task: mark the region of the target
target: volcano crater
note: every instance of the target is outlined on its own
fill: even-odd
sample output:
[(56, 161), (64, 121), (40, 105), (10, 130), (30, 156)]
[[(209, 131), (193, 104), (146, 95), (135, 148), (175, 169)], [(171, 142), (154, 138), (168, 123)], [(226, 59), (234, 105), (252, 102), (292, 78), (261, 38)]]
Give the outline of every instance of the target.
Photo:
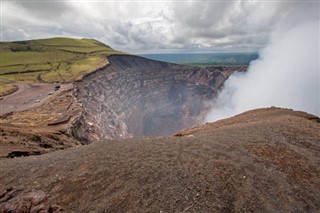
[(83, 107), (83, 111), (77, 122), (73, 125), (72, 130), (73, 136), (82, 141), (96, 141), (109, 138), (126, 138), (134, 136), (168, 136), (173, 134), (178, 131), (201, 123), (209, 109), (211, 101), (223, 84), (224, 81), (235, 71), (245, 71), (248, 66), (226, 66), (204, 67), (195, 67), (162, 62), (148, 59), (137, 56), (112, 55), (108, 57), (109, 65), (102, 69), (92, 73), (75, 84), (74, 94)]

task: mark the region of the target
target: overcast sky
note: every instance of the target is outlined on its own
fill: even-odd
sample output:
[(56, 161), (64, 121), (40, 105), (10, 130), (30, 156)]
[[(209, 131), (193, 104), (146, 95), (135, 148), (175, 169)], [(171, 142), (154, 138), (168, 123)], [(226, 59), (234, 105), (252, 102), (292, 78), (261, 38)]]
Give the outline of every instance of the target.
[(133, 1), (48, 1), (9, 1), (1, 0), (1, 41), (23, 40), (59, 36), (81, 38), (85, 37), (98, 39), (118, 50), (134, 53), (160, 53), (183, 52), (219, 52), (256, 51), (261, 49), (268, 43), (271, 33), (288, 29), (297, 24), (315, 20), (319, 20), (319, 1), (261, 1), (250, 0), (244, 1)]

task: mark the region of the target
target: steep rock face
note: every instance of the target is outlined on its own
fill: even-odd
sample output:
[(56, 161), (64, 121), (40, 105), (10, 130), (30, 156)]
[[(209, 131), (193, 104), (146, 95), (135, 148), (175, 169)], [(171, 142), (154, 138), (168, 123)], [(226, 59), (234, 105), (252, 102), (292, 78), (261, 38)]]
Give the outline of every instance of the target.
[(229, 75), (236, 71), (245, 71), (247, 66), (229, 67), (222, 67), (198, 68), (173, 64), (151, 60), (136, 56), (118, 56), (114, 55), (109, 57), (110, 65), (104, 69), (91, 74), (81, 81), (76, 83), (74, 93), (77, 98), (83, 105), (84, 111), (78, 122), (73, 129), (74, 136), (80, 139), (90, 141), (94, 141), (107, 138), (115, 138), (147, 135), (160, 136), (170, 135), (184, 128), (190, 127), (201, 122), (208, 108), (208, 102), (217, 92)]

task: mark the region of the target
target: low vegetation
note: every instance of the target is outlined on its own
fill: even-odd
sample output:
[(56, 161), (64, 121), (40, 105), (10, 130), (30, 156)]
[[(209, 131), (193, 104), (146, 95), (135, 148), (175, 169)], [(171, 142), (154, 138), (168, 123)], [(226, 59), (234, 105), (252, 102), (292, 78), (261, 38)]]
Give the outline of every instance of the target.
[(14, 85), (8, 83), (2, 82), (0, 82), (0, 97), (4, 96), (13, 92), (17, 90), (17, 87)]
[[(11, 42), (1, 42), (0, 45), (1, 56), (0, 61), (0, 79), (16, 82), (26, 82), (30, 83), (43, 82), (51, 83), (56, 82), (62, 83), (71, 82), (81, 79), (84, 75), (107, 65), (108, 63), (107, 56), (113, 54), (125, 54), (125, 53), (114, 50), (110, 47), (96, 40), (92, 39), (55, 38), (46, 39)], [(6, 91), (14, 86), (3, 82), (1, 85), (1, 92)]]

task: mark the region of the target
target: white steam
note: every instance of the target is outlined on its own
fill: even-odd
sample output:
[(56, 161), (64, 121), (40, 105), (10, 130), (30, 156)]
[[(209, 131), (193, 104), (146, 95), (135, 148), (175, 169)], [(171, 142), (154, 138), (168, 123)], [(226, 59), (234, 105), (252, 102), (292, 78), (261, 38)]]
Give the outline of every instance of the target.
[(207, 117), (207, 121), (213, 121), (231, 116), (251, 109), (274, 106), (280, 107), (291, 108), (295, 110), (300, 110), (320, 116), (320, 82), (319, 25), (319, 21), (302, 25), (282, 33), (278, 33), (272, 37), (270, 44), (260, 53), (259, 59), (251, 63), (246, 73), (235, 73), (225, 82), (224, 87), (213, 104), (212, 110)]

